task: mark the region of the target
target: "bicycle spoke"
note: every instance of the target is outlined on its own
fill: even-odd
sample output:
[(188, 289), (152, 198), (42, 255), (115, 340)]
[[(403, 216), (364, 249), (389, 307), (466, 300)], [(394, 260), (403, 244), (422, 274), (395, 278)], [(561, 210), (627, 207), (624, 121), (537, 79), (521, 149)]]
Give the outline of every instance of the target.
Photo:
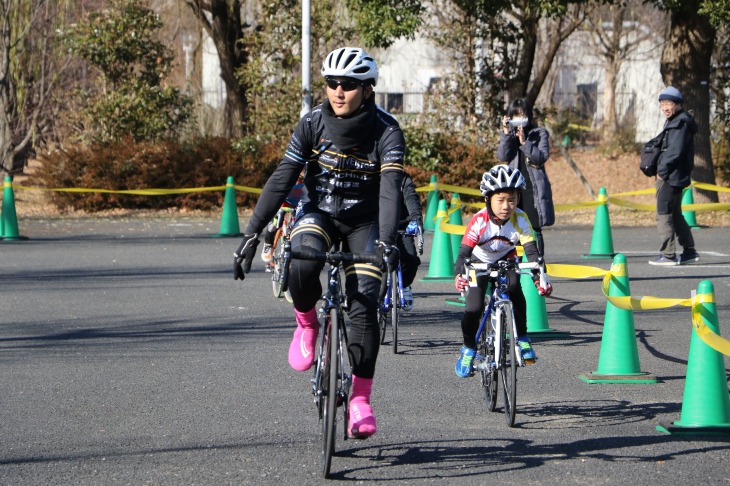
[(480, 372), (481, 374), (481, 382), (484, 389), (486, 402), (488, 410), (493, 412), (496, 408), (496, 404), (498, 385), (498, 374), (496, 370), (491, 367), (494, 360), (493, 332), (490, 325), (487, 323), (481, 333), (478, 344), (478, 353), (484, 357), (483, 367)]

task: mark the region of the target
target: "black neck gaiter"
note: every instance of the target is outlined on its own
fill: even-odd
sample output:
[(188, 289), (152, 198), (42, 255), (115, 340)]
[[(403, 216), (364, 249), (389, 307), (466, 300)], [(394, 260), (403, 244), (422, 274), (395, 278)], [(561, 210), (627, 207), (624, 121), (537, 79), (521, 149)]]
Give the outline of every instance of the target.
[(322, 105), (323, 121), (326, 132), (326, 136), (330, 138), (335, 146), (341, 150), (348, 150), (360, 145), (370, 137), (376, 118), (377, 108), (372, 94), (355, 113), (349, 117), (345, 118), (340, 118), (336, 116), (327, 98)]

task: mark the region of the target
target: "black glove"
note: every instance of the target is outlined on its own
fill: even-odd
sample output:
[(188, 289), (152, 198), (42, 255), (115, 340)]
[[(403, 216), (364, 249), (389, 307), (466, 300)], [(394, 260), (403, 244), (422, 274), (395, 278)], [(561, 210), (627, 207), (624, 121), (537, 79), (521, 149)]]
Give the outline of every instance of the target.
[(255, 233), (250, 235), (244, 235), (241, 244), (237, 250), (233, 255), (234, 257), (233, 271), (234, 275), (234, 280), (245, 280), (245, 273), (249, 273), (256, 251), (256, 249), (259, 243), (258, 239), (259, 235)]
[(396, 246), (385, 244), (381, 244), (383, 245), (376, 246), (374, 251), (387, 265), (389, 271), (396, 267), (399, 262), (399, 252)]

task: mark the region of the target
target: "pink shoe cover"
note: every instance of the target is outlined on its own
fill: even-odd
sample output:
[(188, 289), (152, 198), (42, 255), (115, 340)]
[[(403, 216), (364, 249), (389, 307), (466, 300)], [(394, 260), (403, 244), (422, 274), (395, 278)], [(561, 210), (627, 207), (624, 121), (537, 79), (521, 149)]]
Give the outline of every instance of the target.
[(372, 385), (372, 379), (364, 379), (353, 375), (353, 389), (349, 407), (349, 426), (348, 435), (357, 439), (366, 439), (376, 433), (376, 420), (370, 404), (370, 396)]
[(319, 328), (316, 307), (307, 312), (302, 312), (295, 310), (297, 325), (290, 347), (288, 358), (290, 366), (295, 370), (300, 371), (305, 371), (310, 369), (313, 365), (315, 358), (315, 349)]

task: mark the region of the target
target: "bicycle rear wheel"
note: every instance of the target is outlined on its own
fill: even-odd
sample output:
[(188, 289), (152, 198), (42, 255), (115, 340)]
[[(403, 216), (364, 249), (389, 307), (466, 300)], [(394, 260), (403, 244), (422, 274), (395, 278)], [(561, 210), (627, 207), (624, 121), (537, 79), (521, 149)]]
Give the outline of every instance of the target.
[(497, 394), (498, 388), (498, 372), (491, 366), (495, 362), (494, 337), (494, 331), (490, 323), (486, 322), (479, 339), (478, 346), (478, 353), (484, 357), (484, 367), (481, 371), (481, 382), (484, 389), (487, 408), (490, 412), (494, 411), (496, 407)]
[(391, 300), (392, 304), (391, 313), (392, 335), (392, 346), (394, 355), (398, 353), (398, 326), (400, 302), (399, 282), (398, 281), (396, 272), (392, 272), (390, 281), (391, 283)]
[(325, 367), (325, 380), (327, 387), (323, 394), (324, 410), (324, 416), (322, 422), (322, 455), (323, 477), (327, 478), (330, 472), (332, 456), (334, 455), (336, 430), (336, 419), (337, 397), (338, 390), (337, 385), (339, 369), (338, 371), (339, 322), (337, 311), (332, 309), (328, 318), (329, 324), (327, 327), (327, 363)]
[(283, 270), (283, 257), (284, 245), (280, 237), (275, 238), (276, 246), (272, 253), (273, 270), (272, 275), (272, 287), (273, 293), (276, 298), (280, 298), (282, 295), (282, 291), (281, 278)]
[(516, 376), (517, 368), (516, 345), (516, 336), (514, 331), (513, 316), (511, 305), (504, 305), (500, 311), (502, 322), (501, 339), (502, 337), (501, 356), (502, 362), (501, 371), (503, 390), (505, 418), (508, 426), (513, 427), (515, 422), (516, 406)]

